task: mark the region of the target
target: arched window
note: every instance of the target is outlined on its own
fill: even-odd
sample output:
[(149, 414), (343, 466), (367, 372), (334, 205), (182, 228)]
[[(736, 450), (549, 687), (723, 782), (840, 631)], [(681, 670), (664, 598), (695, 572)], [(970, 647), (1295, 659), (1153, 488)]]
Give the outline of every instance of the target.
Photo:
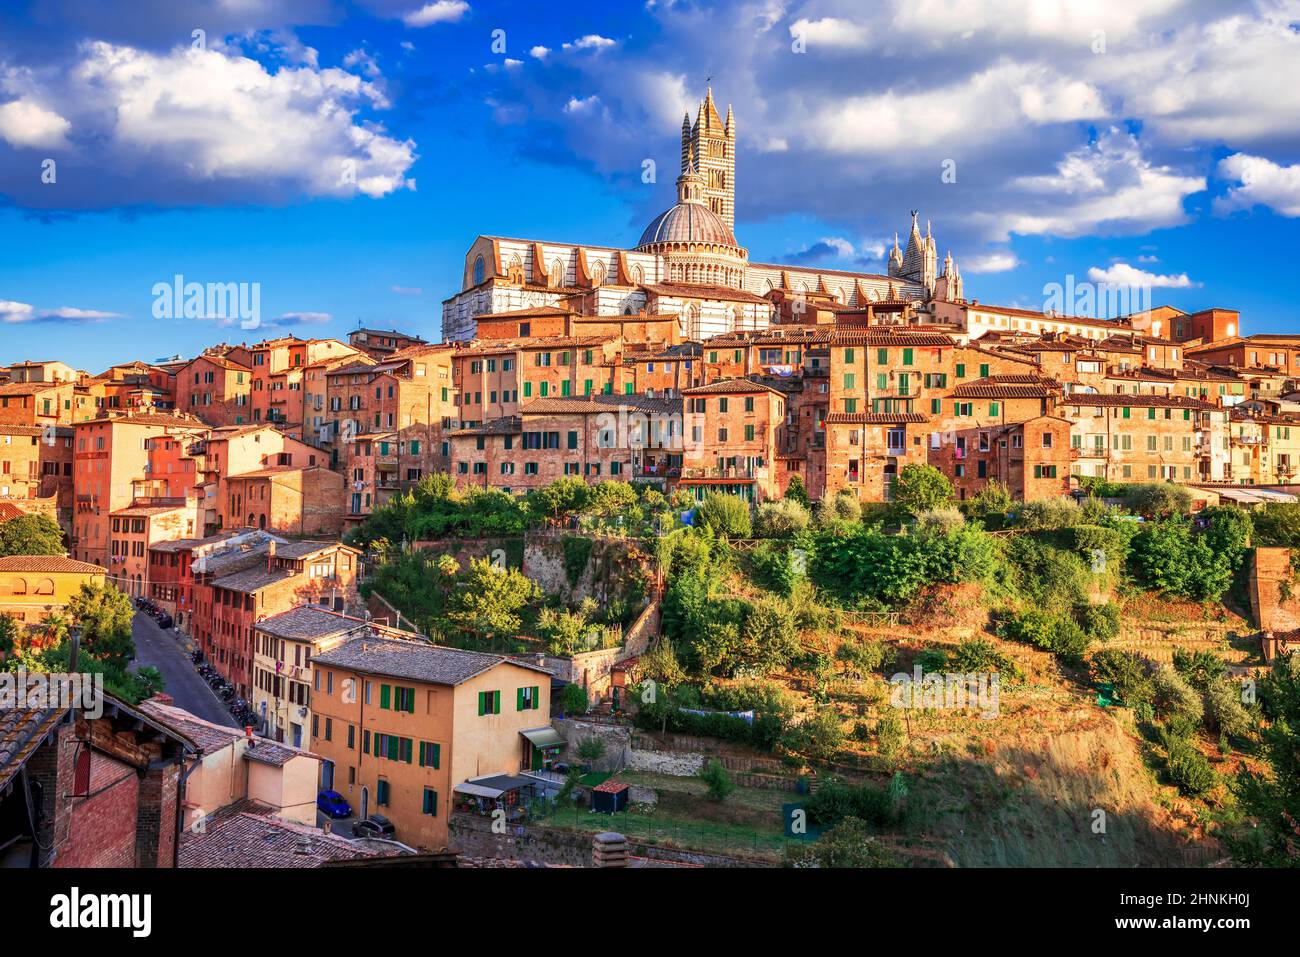
[(634, 265), (632, 269), (631, 276), (633, 284), (639, 285), (644, 282), (644, 273), (642, 267), (639, 265)]
[(13, 580), (12, 591), (12, 595), (26, 595), (28, 592), (28, 588), (26, 580), (22, 578), (16, 578)]
[(53, 595), (55, 592), (55, 584), (53, 579), (45, 578), (38, 581), (35, 590), (34, 594), (39, 595)]
[(483, 256), (481, 255), (476, 257), (473, 270), (473, 285), (478, 285), (484, 282), (485, 276), (485, 262)]
[(592, 286), (599, 286), (605, 281), (607, 274), (607, 267), (605, 262), (601, 260), (597, 260), (593, 265), (591, 270)]
[(558, 257), (552, 261), (548, 275), (551, 286), (563, 286), (565, 279), (565, 268), (563, 263)]

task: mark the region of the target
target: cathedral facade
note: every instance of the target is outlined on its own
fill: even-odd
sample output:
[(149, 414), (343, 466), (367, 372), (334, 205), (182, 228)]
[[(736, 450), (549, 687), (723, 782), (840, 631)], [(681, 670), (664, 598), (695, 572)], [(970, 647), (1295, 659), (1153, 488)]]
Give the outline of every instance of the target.
[(938, 275), (936, 247), (928, 224), (922, 237), (915, 212), (905, 249), (895, 239), (886, 275), (753, 262), (734, 234), (736, 126), (731, 108), (723, 121), (709, 90), (692, 123), (687, 113), (681, 129), (681, 171), (677, 181), (677, 202), (650, 221), (634, 248), (622, 248), (485, 235), (477, 237), (466, 255), (461, 290), (443, 302), (443, 341), (473, 339), (478, 316), (538, 307), (562, 307), (586, 315), (677, 315), (683, 337), (692, 339), (767, 328), (777, 314), (772, 293), (845, 307), (864, 307), (872, 303), (961, 299), (961, 278), (949, 254)]

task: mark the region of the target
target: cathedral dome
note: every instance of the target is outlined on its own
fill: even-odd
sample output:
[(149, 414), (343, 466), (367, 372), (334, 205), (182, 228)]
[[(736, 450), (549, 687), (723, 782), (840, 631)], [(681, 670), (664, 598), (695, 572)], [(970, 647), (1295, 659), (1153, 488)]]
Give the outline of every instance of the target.
[(667, 242), (704, 243), (736, 246), (734, 235), (723, 220), (706, 205), (693, 201), (678, 203), (657, 216), (647, 227), (641, 236), (638, 247)]

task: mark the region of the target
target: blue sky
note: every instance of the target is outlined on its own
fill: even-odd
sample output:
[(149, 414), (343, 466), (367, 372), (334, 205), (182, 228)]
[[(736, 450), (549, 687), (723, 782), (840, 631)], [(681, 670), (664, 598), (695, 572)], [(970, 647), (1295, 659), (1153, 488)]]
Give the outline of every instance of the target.
[[(0, 14), (0, 362), (59, 357), (96, 372), (114, 361), (195, 353), (208, 343), (259, 336), (211, 319), (154, 319), (154, 285), (182, 274), (188, 281), (259, 283), (265, 330), (340, 336), (360, 321), (437, 338), (441, 300), (457, 290), (466, 248), (478, 233), (633, 246), (648, 219), (673, 200), (680, 121), (711, 81), (721, 110), (734, 103), (738, 128), (737, 235), (752, 257), (883, 272), (885, 247), (916, 207), (960, 264), (971, 299), (1041, 309), (1047, 284), (1112, 279), (1149, 285), (1154, 302), (1240, 308), (1245, 331), (1294, 331), (1292, 287), (1300, 206), (1300, 3), (1144, 0), (1102, 5), (1078, 0), (892, 0), (869, 5), (841, 0), (554, 5), (457, 0), (140, 0), (134, 3), (45, 0), (6, 4)], [(644, 160), (657, 162), (655, 183), (641, 182)]]

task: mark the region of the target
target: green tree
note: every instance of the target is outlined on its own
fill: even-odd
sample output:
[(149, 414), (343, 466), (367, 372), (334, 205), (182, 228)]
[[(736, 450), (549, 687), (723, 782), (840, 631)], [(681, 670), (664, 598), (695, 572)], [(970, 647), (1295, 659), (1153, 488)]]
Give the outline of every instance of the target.
[(752, 528), (749, 504), (737, 495), (721, 493), (709, 493), (699, 505), (696, 520), (699, 525), (710, 530), (716, 534), (734, 538), (749, 538), (752, 533)]
[(68, 601), (65, 611), (81, 630), (81, 644), (86, 651), (104, 664), (108, 670), (124, 673), (128, 663), (136, 652), (132, 636), (132, 626), (135, 610), (130, 597), (109, 582), (95, 584), (83, 584), (79, 592)]
[(911, 464), (904, 467), (899, 473), (894, 485), (893, 502), (903, 513), (913, 516), (921, 512), (941, 508), (950, 503), (954, 494), (952, 485), (943, 473), (931, 465)]
[(582, 714), (587, 711), (589, 704), (587, 692), (582, 686), (574, 683), (568, 683), (562, 687), (560, 695), (561, 712), (567, 715)]
[(1127, 506), (1138, 514), (1151, 518), (1185, 514), (1190, 510), (1192, 501), (1190, 491), (1184, 486), (1168, 482), (1142, 483), (1129, 486), (1125, 498)]
[(0, 658), (7, 659), (14, 653), (18, 645), (18, 638), (19, 632), (17, 624), (14, 618), (7, 614), (0, 613)]
[(706, 786), (706, 792), (710, 800), (719, 803), (723, 802), (735, 789), (735, 785), (730, 776), (719, 760), (714, 758), (703, 765), (697, 775)]
[(1260, 701), (1269, 723), (1261, 731), (1262, 756), (1268, 767), (1268, 773), (1252, 772), (1243, 767), (1232, 787), (1242, 811), (1258, 825), (1230, 842), (1235, 856), (1241, 863), (1266, 866), (1300, 866), (1300, 655), (1294, 652), (1275, 662), (1272, 670), (1259, 684)]
[(0, 557), (23, 555), (62, 556), (66, 554), (63, 541), (63, 534), (58, 524), (44, 514), (24, 514), (0, 523)]
[(474, 559), (471, 563), (467, 574), (454, 595), (447, 618), (452, 625), (477, 638), (486, 638), (493, 642), (516, 635), (522, 625), (521, 612), (532, 603), (540, 600), (542, 593), (538, 586), (516, 569), (497, 569), (488, 559)]
[(855, 817), (846, 817), (829, 829), (814, 843), (794, 845), (787, 847), (786, 866), (801, 868), (894, 868), (900, 865), (866, 823)]
[(806, 510), (811, 511), (811, 501), (801, 476), (796, 474), (791, 477), (784, 494), (784, 499), (799, 504)]

